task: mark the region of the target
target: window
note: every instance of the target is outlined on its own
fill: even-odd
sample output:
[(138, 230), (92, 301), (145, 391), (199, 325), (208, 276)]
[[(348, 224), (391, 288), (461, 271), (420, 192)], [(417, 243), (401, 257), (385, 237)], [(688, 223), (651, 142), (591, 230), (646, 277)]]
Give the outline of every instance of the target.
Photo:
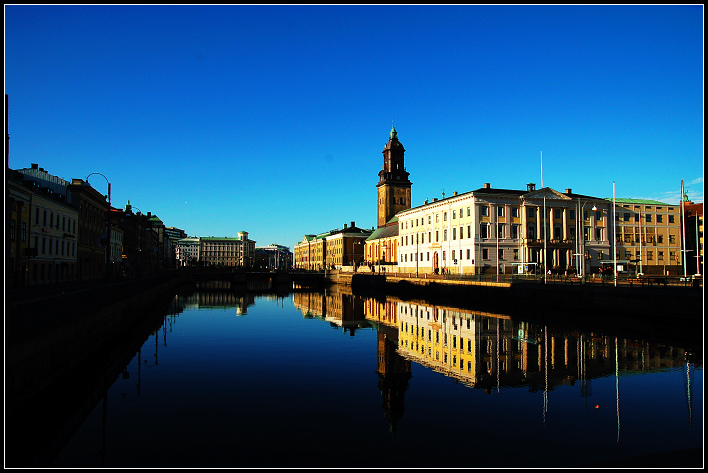
[(561, 213), (560, 209), (554, 209), (554, 218), (557, 219), (561, 217)]
[(504, 216), (504, 207), (502, 206), (498, 206), (497, 209), (497, 216), (502, 217)]
[(501, 224), (497, 224), (497, 238), (505, 238), (505, 233), (504, 231), (505, 225), (500, 223)]
[(669, 244), (675, 244), (676, 242), (676, 236), (672, 234), (670, 235), (669, 236)]
[(467, 238), (471, 238), (471, 225), (467, 225)]
[(9, 238), (12, 242), (13, 241), (15, 240), (15, 229), (16, 223), (14, 219), (11, 219), (10, 221)]
[(483, 216), (489, 216), (489, 207), (486, 205), (481, 205), (480, 208), (480, 215)]
[(466, 257), (468, 261), (470, 258), (470, 249), (467, 249), (466, 252)]
[(574, 209), (570, 209), (569, 212), (569, 218), (570, 220), (574, 220), (575, 218), (575, 211)]
[(471, 214), (471, 210), (469, 206), (467, 208), (467, 216), (470, 216)]
[(663, 261), (664, 257), (664, 252), (662, 251), (658, 251), (657, 254), (657, 258), (659, 261)]
[(428, 224), (431, 224), (432, 218), (433, 217), (429, 215), (428, 218)]
[(453, 227), (452, 232), (452, 240), (456, 240), (456, 228)]
[(663, 235), (658, 235), (657, 238), (657, 243), (663, 243)]
[(504, 259), (504, 249), (499, 249), (498, 252), (498, 258), (500, 259)]
[(660, 214), (659, 213), (656, 217), (657, 224), (658, 223), (662, 223), (663, 221), (663, 216)]
[(519, 237), (518, 232), (519, 225), (512, 225), (511, 228), (511, 236), (513, 239), (517, 239)]
[(447, 212), (443, 212), (443, 221), (447, 221)]
[(448, 236), (447, 229), (444, 229), (443, 232), (443, 241), (447, 241)]
[(439, 242), (439, 232), (440, 231), (436, 230), (436, 236), (435, 241), (438, 242)]
[(514, 260), (518, 260), (519, 258), (519, 251), (518, 249), (514, 249), (513, 252), (513, 258)]
[(456, 250), (452, 250), (452, 260), (455, 261), (456, 259)]
[(630, 214), (628, 213), (624, 213), (623, 216), (623, 220), (625, 221), (629, 221), (630, 219)]
[(603, 239), (603, 229), (601, 228), (596, 228), (595, 231), (595, 239), (598, 241), (602, 241)]
[(488, 249), (482, 249), (482, 258), (485, 260), (489, 259), (488, 254)]
[(456, 210), (453, 210), (452, 219), (456, 219)]
[(652, 222), (652, 215), (650, 214), (646, 214), (646, 222), (648, 223)]
[(482, 223), (481, 225), (480, 223), (480, 238), (484, 239), (488, 238), (488, 226), (486, 223)]
[(527, 211), (527, 217), (532, 218), (535, 216), (535, 213), (533, 208), (528, 208)]
[(668, 223), (674, 223), (674, 215), (669, 215), (668, 218)]
[(653, 259), (653, 251), (649, 250), (648, 252), (647, 250), (647, 259), (648, 261), (652, 261)]
[(512, 217), (516, 218), (519, 217), (519, 208), (517, 207), (511, 207)]
[(595, 213), (595, 216), (596, 220), (601, 220), (602, 218), (602, 212), (601, 210), (597, 210)]

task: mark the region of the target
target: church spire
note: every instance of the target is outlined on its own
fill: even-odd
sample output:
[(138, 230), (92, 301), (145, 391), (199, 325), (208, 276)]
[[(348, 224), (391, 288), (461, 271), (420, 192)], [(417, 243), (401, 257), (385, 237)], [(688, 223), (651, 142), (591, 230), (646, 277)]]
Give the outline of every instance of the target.
[(392, 128), (390, 132), (390, 137), (393, 141), (393, 139), (397, 139), (397, 133), (395, 129), (395, 127), (392, 119)]

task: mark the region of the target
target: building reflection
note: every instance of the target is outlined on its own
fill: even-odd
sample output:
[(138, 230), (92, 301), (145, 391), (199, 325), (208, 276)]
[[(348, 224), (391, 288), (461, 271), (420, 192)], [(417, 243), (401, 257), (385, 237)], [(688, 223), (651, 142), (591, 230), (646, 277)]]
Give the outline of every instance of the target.
[(247, 309), (255, 304), (255, 294), (247, 292), (238, 292), (214, 290), (216, 291), (199, 291), (188, 294), (183, 294), (175, 296), (173, 303), (173, 311), (177, 312), (181, 312), (185, 310), (217, 308), (224, 309), (234, 309), (236, 315), (243, 315), (247, 314)]
[(490, 394), (505, 388), (526, 388), (529, 392), (544, 392), (544, 421), (547, 408), (547, 393), (561, 386), (578, 386), (586, 408), (592, 393), (592, 379), (611, 376), (616, 377), (618, 434), (619, 439), (619, 377), (683, 367), (686, 371), (687, 401), (690, 409), (690, 375), (693, 367), (700, 366), (702, 360), (692, 360), (690, 353), (683, 348), (649, 343), (645, 341), (619, 338), (605, 334), (550, 328), (540, 324), (511, 319), (508, 315), (468, 310), (416, 301), (406, 301), (391, 297), (384, 299), (354, 297), (345, 287), (322, 293), (293, 293), (294, 306), (306, 317), (320, 318), (354, 333), (356, 329), (371, 327), (377, 331), (377, 370), (385, 415), (393, 432), (404, 411), (404, 395), (411, 377), (411, 362), (415, 363), (452, 378), (457, 382), (474, 389), (480, 389)]

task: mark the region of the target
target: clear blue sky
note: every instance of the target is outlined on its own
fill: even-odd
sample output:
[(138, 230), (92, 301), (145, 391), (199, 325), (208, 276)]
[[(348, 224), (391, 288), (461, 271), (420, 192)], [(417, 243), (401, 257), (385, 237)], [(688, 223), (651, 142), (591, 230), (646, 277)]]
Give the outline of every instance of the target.
[[(527, 183), (541, 184), (541, 151), (544, 186), (600, 197), (611, 197), (614, 180), (617, 198), (645, 198), (678, 204), (682, 178), (692, 201), (703, 202), (703, 6), (39, 6), (5, 6), (5, 93), (9, 95), (10, 169), (25, 168), (34, 163), (67, 180), (100, 172), (111, 182), (113, 207), (131, 204), (194, 236), (234, 236), (243, 229), (261, 246), (276, 243), (291, 247), (307, 233), (320, 233), (354, 221), (363, 228), (376, 226), (376, 186), (392, 121), (406, 150), (414, 207), (433, 197), (477, 189), (488, 182), (495, 188), (525, 189)], [(105, 194), (106, 179), (93, 175), (88, 182)]]

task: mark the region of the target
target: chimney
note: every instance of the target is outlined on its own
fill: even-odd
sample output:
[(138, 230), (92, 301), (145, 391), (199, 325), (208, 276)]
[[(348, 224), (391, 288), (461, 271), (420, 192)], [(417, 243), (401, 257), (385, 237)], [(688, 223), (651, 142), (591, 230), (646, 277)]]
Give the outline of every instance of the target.
[(38, 168), (38, 164), (36, 163), (32, 163), (31, 165), (31, 169), (37, 170)]
[(437, 202), (438, 199), (437, 198), (433, 198), (433, 202)]
[(355, 221), (352, 221), (351, 223), (351, 227), (354, 228), (355, 226)]
[(534, 191), (535, 189), (535, 183), (528, 183), (527, 186), (527, 191)]
[(484, 185), (484, 189), (489, 189), (491, 188), (491, 184), (489, 183), (485, 183)]
[(565, 194), (570, 194), (572, 193), (572, 189), (570, 188), (566, 188), (565, 190)]
[(343, 225), (344, 230), (345, 229), (347, 228), (347, 224), (345, 222)]
[(456, 192), (455, 190), (453, 193), (453, 196), (457, 196), (458, 194), (457, 190)]

